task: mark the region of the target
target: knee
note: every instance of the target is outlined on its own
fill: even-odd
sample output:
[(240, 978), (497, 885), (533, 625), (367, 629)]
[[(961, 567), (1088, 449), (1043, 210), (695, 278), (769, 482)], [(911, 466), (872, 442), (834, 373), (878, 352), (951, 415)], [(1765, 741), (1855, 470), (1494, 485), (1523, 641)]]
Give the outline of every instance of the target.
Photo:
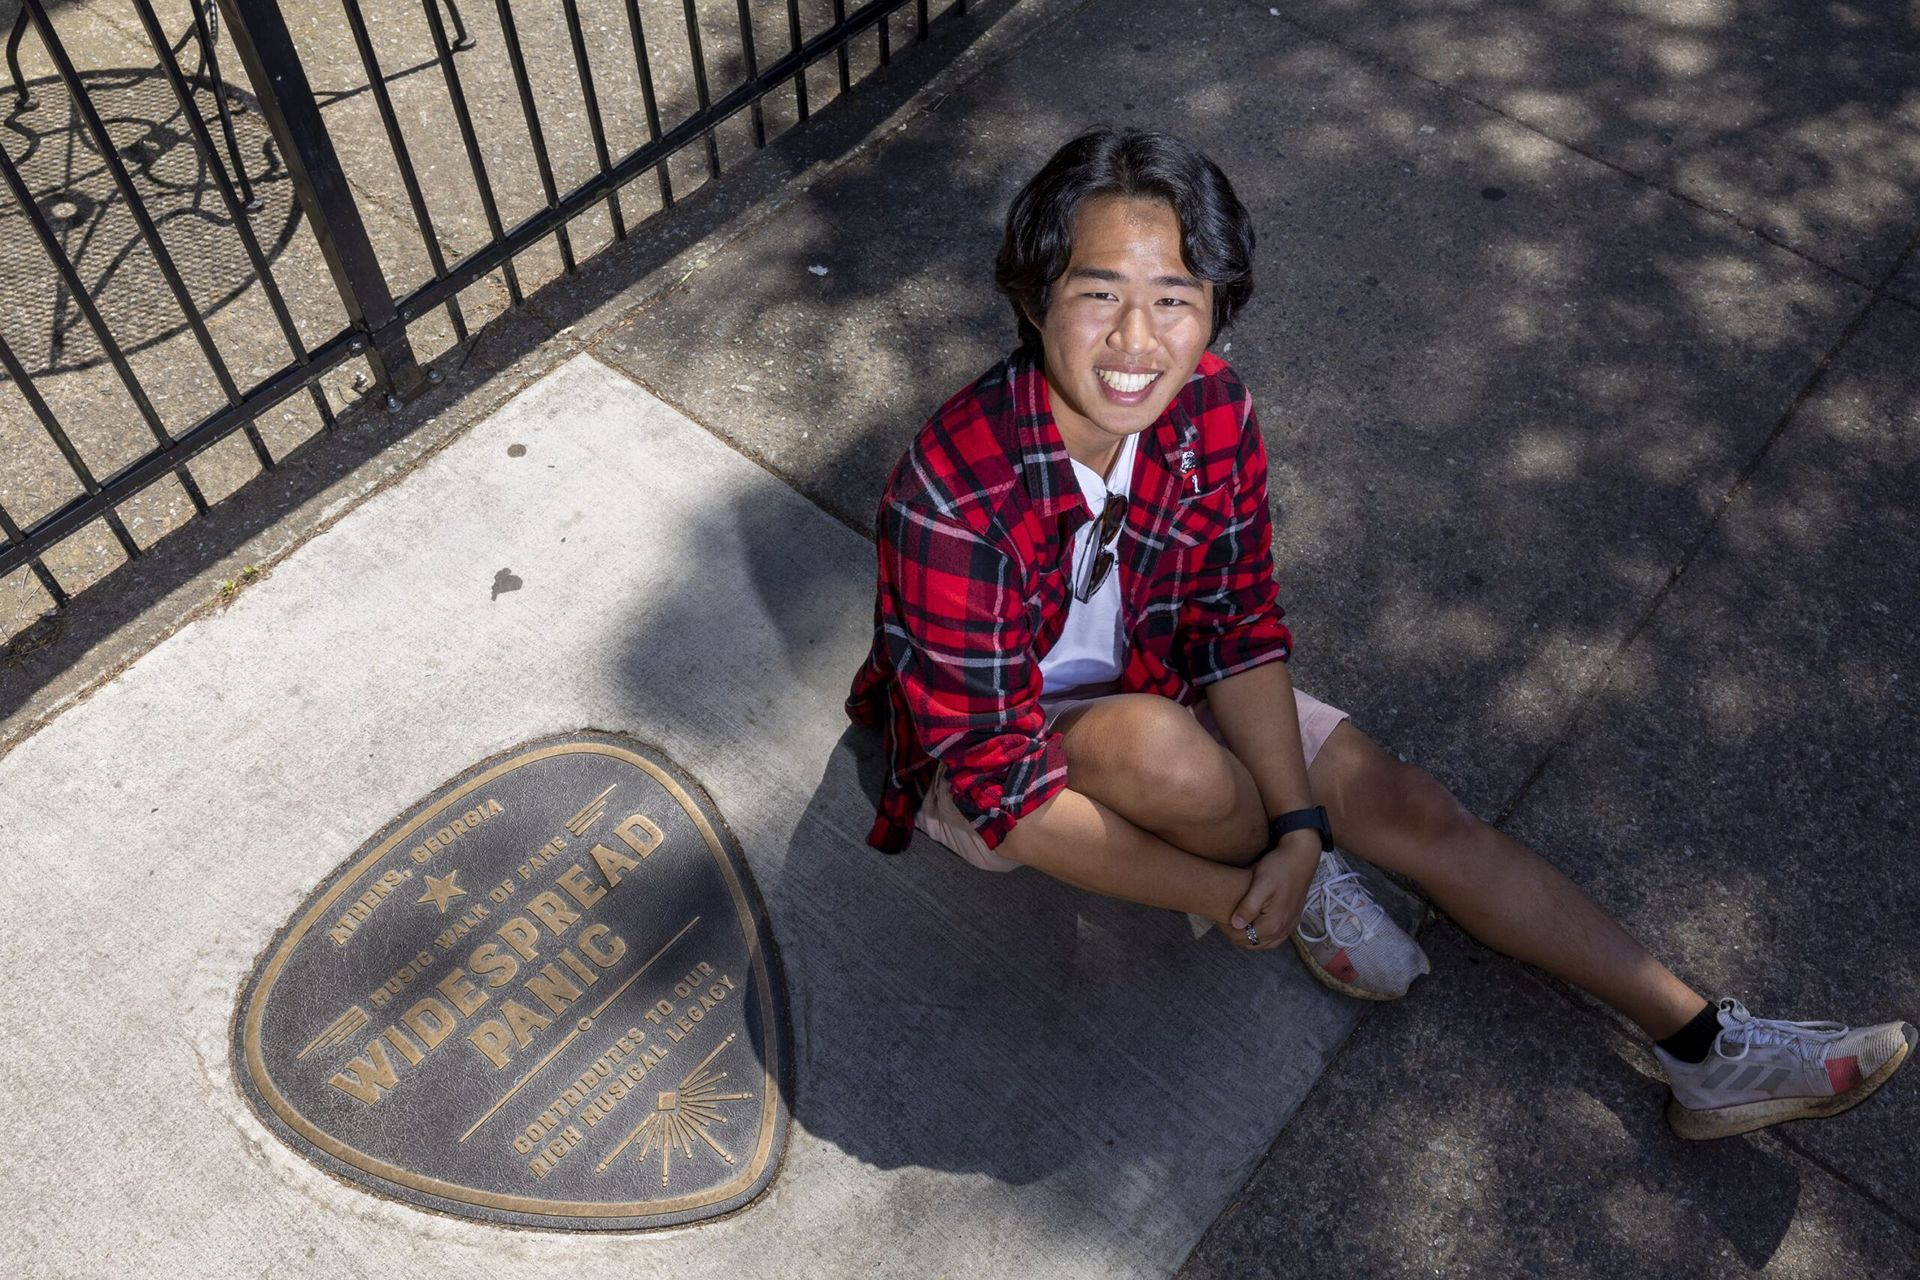
[(1201, 729), (1187, 710), (1169, 701), (1151, 713), (1132, 716), (1124, 733), (1108, 735), (1090, 752), (1069, 755), (1069, 785), (1126, 812), (1141, 800), (1148, 799), (1154, 809), (1187, 820), (1210, 820), (1231, 814), (1238, 796), (1231, 757)]
[(1464, 807), (1445, 785), (1421, 768), (1394, 760), (1382, 764), (1384, 775), (1376, 791), (1384, 800), (1383, 808), (1402, 838), (1443, 859), (1446, 852), (1472, 837), (1480, 825), (1479, 820)]

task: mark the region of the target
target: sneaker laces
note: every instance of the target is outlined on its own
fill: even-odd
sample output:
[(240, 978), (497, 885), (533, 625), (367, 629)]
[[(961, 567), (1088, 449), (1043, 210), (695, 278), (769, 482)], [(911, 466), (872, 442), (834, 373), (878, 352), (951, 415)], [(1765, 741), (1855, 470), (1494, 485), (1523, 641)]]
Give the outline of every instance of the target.
[[(1311, 886), (1298, 928), (1301, 938), (1310, 943), (1319, 943), (1331, 939), (1340, 947), (1348, 949), (1361, 945), (1371, 938), (1385, 920), (1385, 910), (1368, 895), (1356, 871), (1348, 871), (1320, 881)], [(1310, 928), (1310, 916), (1317, 914), (1320, 928), (1317, 934)]]
[[(1722, 1029), (1714, 1041), (1715, 1052), (1732, 1062), (1744, 1059), (1753, 1047), (1779, 1044), (1790, 1048), (1805, 1062), (1817, 1065), (1823, 1058), (1826, 1047), (1849, 1032), (1850, 1026), (1830, 1021), (1797, 1022), (1752, 1017), (1738, 1000), (1723, 998), (1718, 1007), (1722, 1014), (1733, 1019), (1734, 1025)], [(1739, 1045), (1739, 1053), (1728, 1052), (1728, 1043)]]

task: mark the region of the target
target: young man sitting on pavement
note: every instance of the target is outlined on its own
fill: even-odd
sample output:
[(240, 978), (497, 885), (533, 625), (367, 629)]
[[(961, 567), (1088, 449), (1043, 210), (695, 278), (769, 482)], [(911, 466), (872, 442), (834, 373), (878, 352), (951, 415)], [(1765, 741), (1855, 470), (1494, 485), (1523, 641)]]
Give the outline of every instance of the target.
[(1754, 1018), (1732, 998), (1710, 1004), (1663, 966), (1563, 874), (1513, 839), (1474, 818), (1430, 775), (1383, 752), (1338, 710), (1292, 687), (1272, 561), (1265, 444), (1245, 386), (1210, 346), (1252, 293), (1253, 224), (1221, 170), (1191, 145), (1161, 134), (1101, 129), (1067, 143), (1013, 201), (995, 275), (1020, 328), (1021, 348), (936, 411), (891, 475), (879, 512), (877, 634), (847, 704), (854, 721), (885, 728), (890, 775), (871, 843), (898, 852), (916, 826), (982, 869), (1032, 867), (1083, 889), (1211, 919), (1234, 946), (1264, 952), (1289, 939), (1319, 981), (1363, 1000), (1398, 998), (1429, 965), (1422, 949), (1387, 916), (1332, 844), (1409, 878), (1472, 937), (1601, 997), (1647, 1032), (1673, 1089), (1667, 1118), (1683, 1138), (1718, 1138), (1789, 1119), (1834, 1114), (1863, 1100), (1901, 1065), (1917, 1036), (1905, 1022), (1861, 1028)]

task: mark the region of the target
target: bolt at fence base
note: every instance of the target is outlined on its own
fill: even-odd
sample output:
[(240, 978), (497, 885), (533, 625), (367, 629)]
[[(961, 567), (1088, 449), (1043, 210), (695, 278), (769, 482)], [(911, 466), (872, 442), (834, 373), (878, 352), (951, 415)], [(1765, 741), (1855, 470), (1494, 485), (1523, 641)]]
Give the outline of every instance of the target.
[(399, 396), (392, 394), (388, 394), (385, 400), (385, 404), (387, 411), (391, 414), (398, 413), (403, 407), (403, 403)]
[(429, 369), (426, 374), (428, 382), (437, 385), (442, 383), (444, 379), (442, 372), (437, 369)]

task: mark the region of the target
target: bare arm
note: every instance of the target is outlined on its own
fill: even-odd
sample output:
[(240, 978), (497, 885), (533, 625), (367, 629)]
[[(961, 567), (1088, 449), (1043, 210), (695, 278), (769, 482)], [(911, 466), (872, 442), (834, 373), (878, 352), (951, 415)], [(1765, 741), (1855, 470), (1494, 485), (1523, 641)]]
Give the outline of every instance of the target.
[[(1228, 747), (1250, 772), (1269, 818), (1312, 804), (1292, 685), (1286, 664), (1275, 660), (1215, 682), (1207, 688), (1208, 702)], [(1317, 833), (1306, 830), (1289, 833), (1255, 865), (1251, 886), (1231, 918), (1234, 929), (1255, 925), (1265, 947), (1283, 940), (1297, 922), (1320, 851)]]

